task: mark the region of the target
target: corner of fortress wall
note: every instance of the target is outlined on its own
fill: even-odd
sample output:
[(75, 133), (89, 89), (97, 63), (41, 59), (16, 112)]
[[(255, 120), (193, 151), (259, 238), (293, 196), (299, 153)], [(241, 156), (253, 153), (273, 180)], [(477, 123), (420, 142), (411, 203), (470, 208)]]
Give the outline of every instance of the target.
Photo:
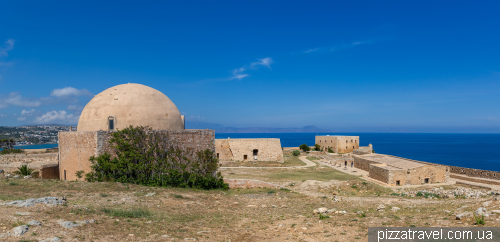
[[(109, 141), (112, 137), (111, 135), (112, 131), (91, 131), (77, 132), (60, 132), (59, 135), (59, 178), (62, 180), (77, 180), (76, 171), (83, 171), (86, 173), (91, 172), (91, 166), (90, 157), (97, 156), (107, 153), (114, 155), (114, 150), (110, 145)], [(159, 132), (166, 133), (170, 141), (174, 142), (183, 149), (191, 149), (195, 152), (192, 154), (196, 156), (196, 152), (208, 149), (215, 152), (215, 134), (214, 130), (156, 130), (152, 132)], [(195, 157), (189, 157), (192, 159)]]

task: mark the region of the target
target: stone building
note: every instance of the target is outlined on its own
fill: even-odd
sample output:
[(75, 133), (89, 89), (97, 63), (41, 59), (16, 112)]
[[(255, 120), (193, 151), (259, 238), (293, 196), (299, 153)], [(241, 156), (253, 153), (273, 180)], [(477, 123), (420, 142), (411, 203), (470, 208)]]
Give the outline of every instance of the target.
[(82, 112), (78, 124), (77, 131), (59, 132), (59, 179), (64, 180), (77, 180), (76, 171), (91, 172), (91, 163), (88, 159), (92, 156), (98, 156), (106, 152), (114, 154), (109, 144), (112, 132), (132, 126), (149, 126), (156, 132), (166, 133), (170, 139), (175, 141), (178, 146), (183, 149), (190, 149), (195, 152), (207, 149), (215, 151), (215, 135), (214, 130), (185, 130), (184, 119), (175, 105), (166, 95), (150, 87), (138, 84), (123, 84), (108, 89), (95, 96), (86, 106)]
[(215, 139), (215, 151), (217, 156), (221, 162), (228, 161), (273, 161), (282, 163), (284, 162), (283, 153), (281, 146), (280, 139), (272, 138), (243, 139), (242, 139), (226, 139)]
[(446, 166), (411, 160), (403, 158), (380, 154), (366, 154), (364, 155), (354, 155), (354, 167), (364, 170), (369, 172), (369, 177), (380, 181), (392, 186), (393, 185), (417, 185), (429, 183), (443, 183), (448, 181), (449, 175), (449, 168)]
[(322, 150), (327, 152), (329, 147), (333, 152), (338, 153), (349, 153), (359, 148), (359, 136), (330, 136), (326, 135), (328, 136), (315, 136), (315, 144), (316, 144), (320, 145), (321, 149)]

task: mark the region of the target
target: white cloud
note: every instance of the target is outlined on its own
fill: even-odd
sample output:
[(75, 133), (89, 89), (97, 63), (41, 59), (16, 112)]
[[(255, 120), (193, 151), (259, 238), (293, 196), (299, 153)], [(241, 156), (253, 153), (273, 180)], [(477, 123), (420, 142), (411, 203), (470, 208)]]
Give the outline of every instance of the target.
[(71, 87), (64, 87), (66, 88), (58, 89), (54, 89), (51, 93), (50, 95), (52, 96), (59, 97), (78, 96), (92, 96), (92, 92), (91, 94), (87, 89), (81, 89), (81, 90)]
[(8, 115), (2, 113), (1, 115), (0, 113), (0, 117), (7, 117)]
[(63, 110), (59, 111), (50, 111), (46, 113), (41, 116), (37, 117), (36, 118), (35, 122), (41, 124), (55, 123), (62, 124), (74, 124), (78, 122), (79, 116), (72, 114), (67, 114), (67, 112)]
[(250, 64), (233, 70), (232, 75), (229, 79), (230, 80), (236, 79), (240, 80), (246, 77), (250, 76), (250, 74), (242, 73), (249, 69), (256, 70), (258, 66), (265, 66), (271, 69), (270, 65), (274, 62), (271, 57), (267, 57), (262, 59), (258, 59), (258, 61), (250, 63)]
[(0, 47), (0, 56), (8, 56), (8, 52), (14, 48), (14, 46), (15, 40), (11, 39), (7, 39), (9, 40), (5, 41), (3, 47)]
[(27, 118), (25, 117), (20, 117), (16, 119), (19, 121), (23, 121)]
[(27, 107), (38, 107), (42, 105), (42, 103), (40, 100), (23, 97), (17, 92), (13, 92), (8, 95), (9, 96), (3, 97), (0, 96), (0, 108), (4, 108), (10, 105), (20, 106)]
[(309, 53), (317, 51), (319, 48), (313, 48), (315, 49), (310, 49), (303, 52), (304, 53)]
[(28, 111), (23, 109), (21, 113), (21, 115), (25, 116), (29, 116), (33, 114), (35, 111), (36, 110), (32, 109)]
[(82, 111), (84, 107), (79, 105), (68, 105), (67, 108), (69, 110)]
[(268, 57), (267, 58), (259, 59), (259, 61), (255, 62), (253, 62), (250, 64), (250, 68), (256, 68), (258, 66), (265, 66), (269, 68), (270, 68), (270, 66), (273, 62), (272, 58)]

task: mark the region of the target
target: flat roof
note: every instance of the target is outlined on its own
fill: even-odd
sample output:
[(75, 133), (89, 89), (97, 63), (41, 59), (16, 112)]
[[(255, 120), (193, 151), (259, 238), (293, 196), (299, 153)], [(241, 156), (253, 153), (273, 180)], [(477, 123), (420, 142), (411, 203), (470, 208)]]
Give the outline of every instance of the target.
[(360, 137), (358, 136), (349, 136), (335, 135), (317, 135), (314, 137)]
[(401, 169), (411, 169), (419, 167), (425, 166), (425, 164), (412, 161), (404, 159), (381, 154), (367, 154), (363, 155), (359, 155), (359, 157), (382, 164), (386, 164), (389, 166)]

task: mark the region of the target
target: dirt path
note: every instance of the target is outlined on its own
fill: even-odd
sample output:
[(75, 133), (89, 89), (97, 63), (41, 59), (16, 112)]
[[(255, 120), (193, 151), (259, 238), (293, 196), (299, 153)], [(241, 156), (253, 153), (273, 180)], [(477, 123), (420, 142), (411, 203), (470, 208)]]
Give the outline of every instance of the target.
[(299, 159), (305, 163), (307, 164), (304, 166), (299, 166), (281, 167), (220, 167), (219, 169), (223, 170), (228, 169), (290, 169), (303, 168), (312, 167), (317, 165), (316, 163), (311, 161), (306, 158), (306, 156), (300, 156)]

